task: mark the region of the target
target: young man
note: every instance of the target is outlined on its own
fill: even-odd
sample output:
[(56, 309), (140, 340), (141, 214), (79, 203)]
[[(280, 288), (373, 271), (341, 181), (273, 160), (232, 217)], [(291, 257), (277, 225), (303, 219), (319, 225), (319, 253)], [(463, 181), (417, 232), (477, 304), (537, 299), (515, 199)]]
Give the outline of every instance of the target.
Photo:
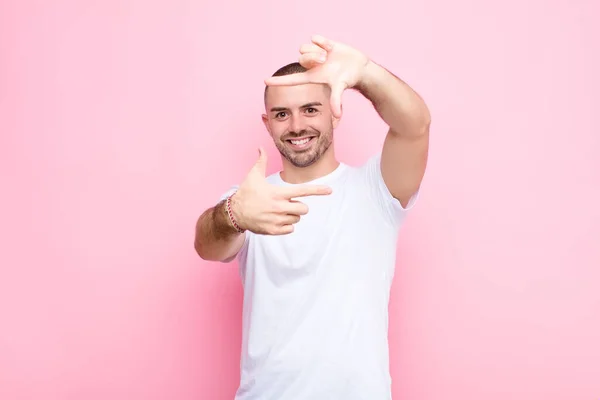
[[(282, 157), (283, 171), (266, 177), (266, 154), (260, 148), (258, 160), (242, 183), (225, 193), (218, 205), (204, 212), (197, 222), (195, 248), (202, 259), (225, 262), (238, 258), (244, 290), (241, 380), (236, 400), (382, 400), (391, 398), (388, 349), (388, 301), (395, 264), (397, 233), (408, 211), (415, 203), (427, 163), (430, 117), (427, 105), (409, 86), (353, 47), (314, 35), (312, 43), (301, 46), (299, 62), (284, 66), (266, 81), (264, 123)], [(382, 151), (358, 168), (338, 162), (334, 153), (333, 132), (342, 114), (341, 98), (344, 89), (356, 89), (370, 100), (376, 110), (389, 127)]]

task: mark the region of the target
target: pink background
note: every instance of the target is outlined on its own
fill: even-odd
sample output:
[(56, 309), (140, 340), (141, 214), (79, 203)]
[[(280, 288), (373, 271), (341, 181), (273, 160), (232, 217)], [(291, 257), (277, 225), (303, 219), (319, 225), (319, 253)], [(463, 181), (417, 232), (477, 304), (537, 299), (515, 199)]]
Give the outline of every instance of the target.
[[(195, 218), (232, 184), (239, 182), (256, 158), (258, 145), (267, 145), (272, 173), (281, 163), (261, 123), (263, 79), (280, 66), (296, 59), (299, 46), (317, 32), (354, 45), (403, 78), (425, 97), (433, 114), (431, 156), (420, 202), (402, 231), (390, 310), (393, 389), (396, 399), (493, 400), (598, 400), (600, 396), (600, 135), (596, 119), (600, 109), (599, 6), (591, 0), (482, 2), (477, 0), (398, 2), (369, 1), (357, 6), (343, 0), (322, 3), (253, 1), (0, 1), (0, 166), (2, 192), (0, 212), (0, 399), (13, 400), (231, 399), (237, 387), (240, 339), (241, 287), (235, 266), (203, 262), (193, 252)], [(350, 164), (360, 163), (381, 147), (386, 129), (365, 99), (347, 91), (344, 118), (337, 134), (339, 156)]]

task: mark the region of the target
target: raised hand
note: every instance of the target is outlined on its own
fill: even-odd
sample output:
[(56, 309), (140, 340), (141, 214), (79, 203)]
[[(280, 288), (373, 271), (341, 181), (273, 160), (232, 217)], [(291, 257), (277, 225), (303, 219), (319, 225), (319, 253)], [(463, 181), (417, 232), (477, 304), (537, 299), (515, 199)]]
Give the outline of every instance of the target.
[(333, 115), (339, 118), (342, 114), (341, 96), (345, 90), (354, 86), (359, 82), (369, 61), (367, 56), (359, 51), (343, 43), (335, 42), (320, 35), (314, 35), (310, 43), (301, 46), (300, 51), (299, 63), (309, 70), (303, 73), (267, 78), (264, 83), (269, 86), (296, 85), (310, 83), (328, 84), (331, 89), (331, 106)]
[(231, 199), (231, 206), (233, 215), (240, 228), (259, 234), (277, 235), (288, 234), (294, 231), (294, 224), (300, 221), (301, 216), (308, 213), (308, 207), (303, 203), (293, 198), (316, 195), (329, 195), (332, 191), (330, 187), (319, 185), (300, 185), (292, 187), (281, 187), (269, 184), (266, 180), (267, 155), (261, 147), (259, 153), (259, 158)]

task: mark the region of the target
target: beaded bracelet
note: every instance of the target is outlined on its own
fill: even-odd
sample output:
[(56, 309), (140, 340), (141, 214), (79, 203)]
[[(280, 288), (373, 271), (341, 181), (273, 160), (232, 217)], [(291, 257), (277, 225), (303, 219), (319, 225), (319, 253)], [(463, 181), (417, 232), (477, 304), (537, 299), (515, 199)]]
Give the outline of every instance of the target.
[(231, 223), (238, 233), (244, 233), (245, 231), (244, 229), (240, 228), (235, 219), (231, 208), (231, 199), (233, 195), (233, 194), (227, 198), (226, 203), (226, 208), (229, 219)]

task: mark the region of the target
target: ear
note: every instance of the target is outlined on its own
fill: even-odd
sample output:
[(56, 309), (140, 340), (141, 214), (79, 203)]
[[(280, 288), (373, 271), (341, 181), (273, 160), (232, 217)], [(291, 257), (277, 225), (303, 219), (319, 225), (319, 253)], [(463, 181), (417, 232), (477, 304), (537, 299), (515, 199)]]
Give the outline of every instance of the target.
[(265, 127), (271, 136), (272, 136), (271, 128), (270, 128), (268, 116), (266, 114), (262, 114), (262, 120)]
[[(334, 129), (337, 128), (338, 125), (341, 119), (341, 117), (339, 118), (335, 117), (332, 112), (331, 119), (332, 117), (332, 124)], [(340, 104), (341, 111), (343, 116), (343, 104)]]
[(337, 118), (332, 114), (331, 118), (332, 120), (332, 125), (334, 129), (337, 128), (338, 124), (339, 124), (340, 120), (341, 119)]

